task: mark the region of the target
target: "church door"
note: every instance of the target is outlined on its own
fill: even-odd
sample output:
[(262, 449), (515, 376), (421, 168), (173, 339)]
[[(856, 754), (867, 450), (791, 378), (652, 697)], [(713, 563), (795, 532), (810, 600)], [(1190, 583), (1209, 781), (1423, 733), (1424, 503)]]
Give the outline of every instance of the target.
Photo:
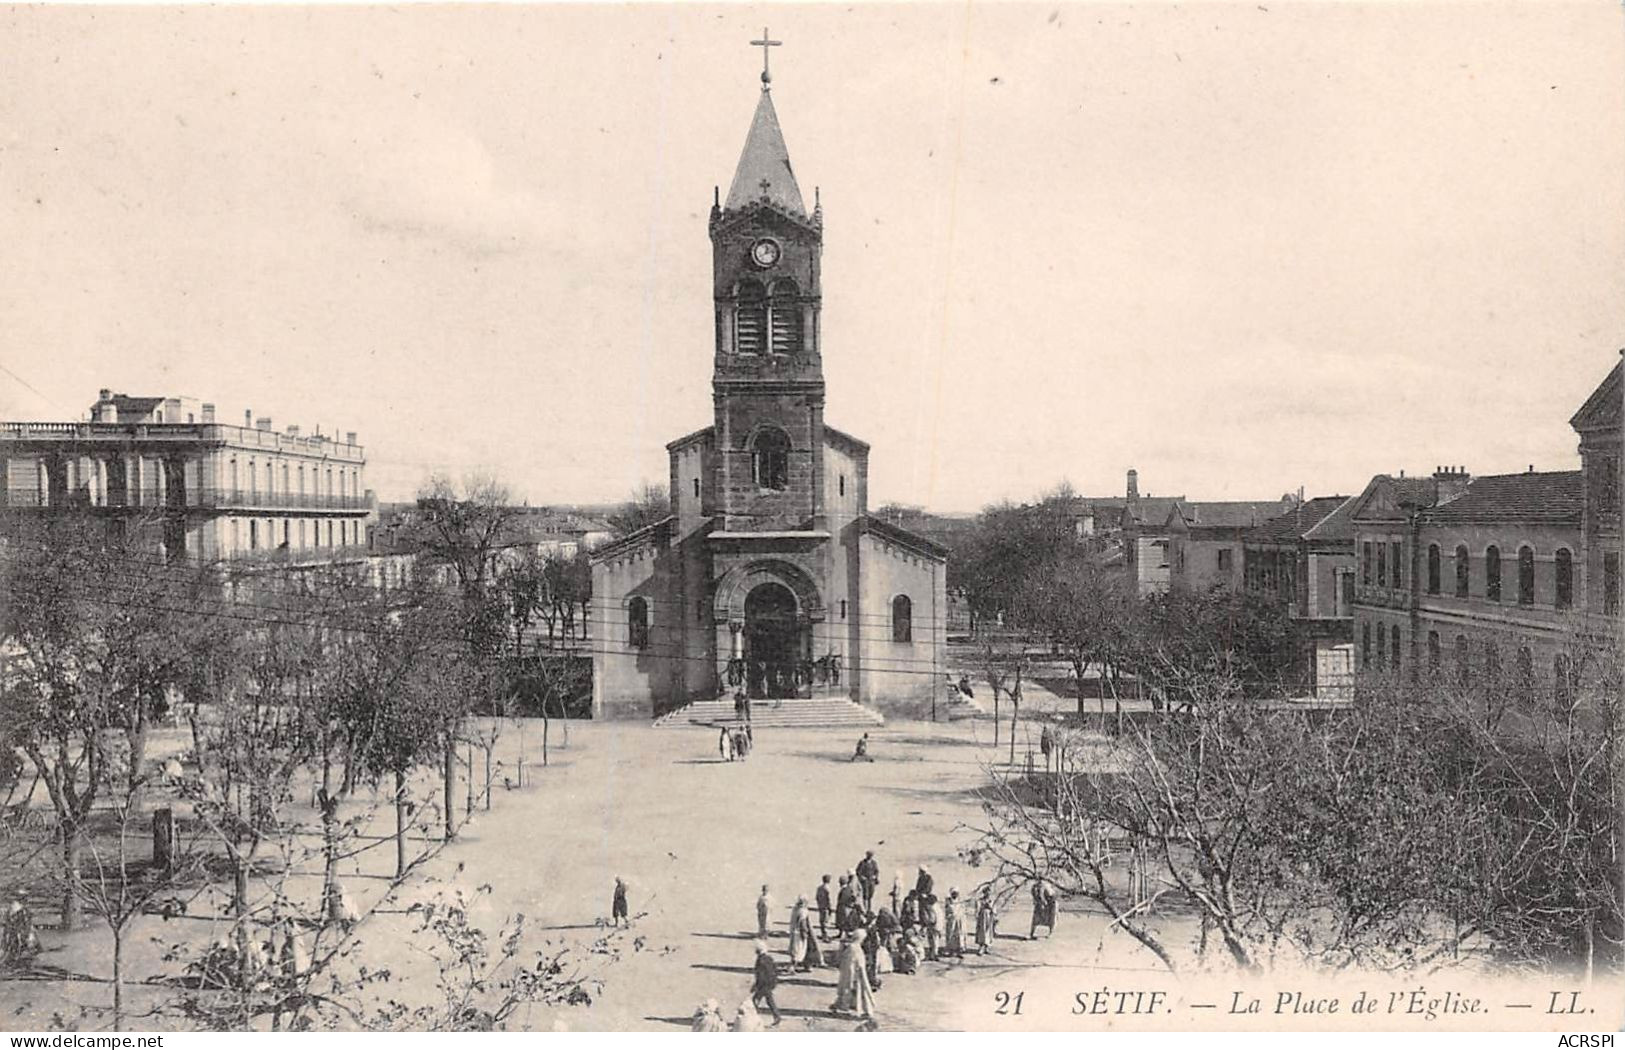
[(745, 602), (744, 654), (749, 695), (755, 698), (797, 696), (796, 671), (800, 654), (800, 629), (795, 596), (786, 586), (765, 581), (750, 591)]

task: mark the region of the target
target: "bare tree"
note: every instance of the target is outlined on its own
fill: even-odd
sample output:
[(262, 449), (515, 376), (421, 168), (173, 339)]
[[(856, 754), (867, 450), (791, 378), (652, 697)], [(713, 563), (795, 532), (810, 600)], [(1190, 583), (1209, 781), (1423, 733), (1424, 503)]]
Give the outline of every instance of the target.
[(631, 494), (630, 498), (609, 515), (608, 521), (617, 537), (628, 535), (671, 516), (671, 501), (665, 486), (645, 481)]

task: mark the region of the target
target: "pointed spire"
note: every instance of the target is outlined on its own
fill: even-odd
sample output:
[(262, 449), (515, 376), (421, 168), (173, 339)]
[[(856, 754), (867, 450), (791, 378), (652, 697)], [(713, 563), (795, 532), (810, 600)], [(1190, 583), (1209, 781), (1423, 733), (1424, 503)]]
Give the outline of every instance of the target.
[(805, 206), (791, 167), (788, 153), (770, 93), (764, 89), (761, 95), (736, 171), (725, 206), (732, 211), (762, 199), (799, 215), (806, 215)]

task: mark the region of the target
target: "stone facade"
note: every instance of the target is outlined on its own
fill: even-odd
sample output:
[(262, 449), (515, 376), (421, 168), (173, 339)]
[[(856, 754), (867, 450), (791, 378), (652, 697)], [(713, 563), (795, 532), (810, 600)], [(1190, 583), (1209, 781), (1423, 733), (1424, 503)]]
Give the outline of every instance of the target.
[(1618, 364), (1571, 422), (1581, 437), (1582, 470), (1471, 477), (1459, 469), (1441, 469), (1430, 479), (1373, 478), (1355, 515), (1358, 568), (1355, 605), (1357, 666), (1361, 675), (1443, 673), (1464, 680), (1502, 681), (1513, 691), (1549, 690), (1563, 680), (1577, 650), (1598, 640), (1621, 637), (1618, 604), (1619, 526), (1620, 370)]
[(11, 422), (0, 424), (0, 512), (25, 515), (56, 512), (89, 513), (126, 527), (135, 522), (155, 533), (155, 543), (170, 557), (209, 561), (294, 565), (363, 557), (369, 525), (376, 520), (375, 500), (365, 486), (366, 453), (352, 432), (341, 441), (321, 434), (302, 435), (297, 425), (276, 432), (270, 419), (246, 413), (241, 427), (216, 420), (214, 406), (184, 398), (132, 397), (102, 389), (85, 422)]
[(944, 547), (868, 515), (868, 445), (826, 424), (820, 323), (822, 211), (807, 212), (794, 181), (769, 92), (764, 88), (728, 200), (715, 202), (710, 218), (715, 312), (712, 425), (669, 443), (671, 515), (663, 521), (598, 549), (592, 555), (595, 620), (603, 629), (594, 657), (594, 716), (649, 718), (688, 702), (734, 692), (786, 700), (834, 694), (900, 712), (926, 707), (945, 670), (946, 608)]

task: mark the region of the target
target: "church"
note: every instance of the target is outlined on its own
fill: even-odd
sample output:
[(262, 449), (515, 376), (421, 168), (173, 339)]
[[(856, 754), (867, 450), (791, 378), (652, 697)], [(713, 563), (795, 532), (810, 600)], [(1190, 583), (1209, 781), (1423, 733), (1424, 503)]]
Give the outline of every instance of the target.
[(810, 212), (797, 183), (771, 96), (765, 57), (759, 101), (726, 199), (715, 196), (709, 217), (715, 312), (712, 425), (668, 443), (670, 516), (593, 552), (592, 581), (595, 618), (593, 717), (653, 718), (693, 702), (738, 696), (789, 704), (798, 700), (844, 698), (888, 714), (919, 715), (945, 680), (945, 548), (868, 514), (868, 444), (826, 424), (821, 335), (822, 210), (816, 195)]

